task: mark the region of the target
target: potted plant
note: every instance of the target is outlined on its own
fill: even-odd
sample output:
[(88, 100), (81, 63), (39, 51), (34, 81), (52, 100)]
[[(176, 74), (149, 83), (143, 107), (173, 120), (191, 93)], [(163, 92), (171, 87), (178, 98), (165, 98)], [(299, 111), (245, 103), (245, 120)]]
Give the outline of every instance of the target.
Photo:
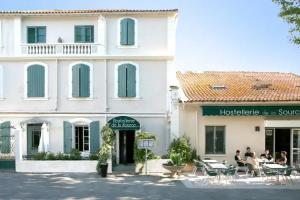
[(109, 124), (106, 124), (102, 129), (101, 131), (102, 145), (100, 149), (98, 154), (99, 158), (97, 165), (97, 173), (103, 177), (107, 177), (108, 164), (107, 160), (111, 157), (112, 151), (112, 149), (114, 145), (115, 139), (115, 134), (113, 130), (109, 127)]
[(168, 163), (164, 164), (163, 165), (164, 168), (170, 171), (171, 171), (171, 177), (177, 176), (185, 166), (186, 164), (184, 162), (182, 153), (178, 153), (174, 151), (176, 150), (172, 150), (169, 156), (170, 156), (170, 161)]

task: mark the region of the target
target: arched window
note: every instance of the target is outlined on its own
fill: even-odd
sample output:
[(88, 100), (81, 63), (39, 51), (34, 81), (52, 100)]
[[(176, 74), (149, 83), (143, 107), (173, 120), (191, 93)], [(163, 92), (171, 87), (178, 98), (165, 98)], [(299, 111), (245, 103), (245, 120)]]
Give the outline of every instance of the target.
[(136, 97), (136, 66), (135, 66), (131, 64), (123, 64), (118, 66), (118, 97)]
[(131, 18), (125, 18), (121, 20), (120, 21), (120, 45), (135, 45), (135, 29), (136, 23), (135, 25), (135, 20)]
[(45, 93), (46, 87), (46, 83), (45, 76), (46, 78), (45, 71), (46, 71), (44, 66), (38, 64), (34, 64), (27, 67), (27, 97), (46, 97)]
[(84, 64), (77, 64), (72, 66), (72, 97), (76, 98), (79, 97), (90, 97), (90, 87), (91, 89), (90, 82), (90, 68), (88, 65)]

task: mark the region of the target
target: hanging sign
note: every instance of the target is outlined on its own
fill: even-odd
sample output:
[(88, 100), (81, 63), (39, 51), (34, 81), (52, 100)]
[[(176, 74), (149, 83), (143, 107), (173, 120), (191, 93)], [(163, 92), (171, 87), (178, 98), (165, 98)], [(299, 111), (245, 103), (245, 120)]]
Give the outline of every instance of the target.
[(140, 128), (140, 123), (136, 120), (130, 117), (124, 116), (120, 116), (118, 117), (112, 118), (112, 119), (108, 121), (110, 128), (112, 128), (114, 130), (139, 130)]
[(154, 147), (154, 139), (139, 139), (138, 142), (138, 148), (141, 149), (152, 149), (150, 148)]

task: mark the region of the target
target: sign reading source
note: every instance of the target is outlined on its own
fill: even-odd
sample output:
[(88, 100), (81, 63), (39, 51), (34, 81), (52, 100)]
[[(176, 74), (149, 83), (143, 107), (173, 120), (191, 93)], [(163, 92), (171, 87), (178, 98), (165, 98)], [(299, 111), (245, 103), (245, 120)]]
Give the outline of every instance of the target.
[(300, 116), (300, 106), (203, 106), (203, 116)]
[(140, 128), (140, 123), (136, 120), (130, 117), (124, 116), (118, 116), (120, 117), (116, 117), (108, 121), (108, 122), (110, 126), (113, 130), (139, 130)]
[(139, 140), (138, 141), (138, 148), (141, 149), (150, 149), (150, 148), (154, 147), (154, 140), (152, 139), (141, 139)]

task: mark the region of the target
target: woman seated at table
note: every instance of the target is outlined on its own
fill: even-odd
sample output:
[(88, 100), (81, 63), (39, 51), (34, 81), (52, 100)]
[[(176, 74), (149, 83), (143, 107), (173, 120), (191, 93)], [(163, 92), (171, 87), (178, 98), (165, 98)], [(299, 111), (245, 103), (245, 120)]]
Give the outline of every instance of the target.
[(246, 162), (246, 161), (241, 158), (240, 155), (240, 150), (236, 150), (236, 154), (234, 158), (237, 163), (238, 166), (245, 166)]
[(282, 165), (286, 165), (287, 161), (287, 152), (285, 151), (281, 151), (281, 157), (278, 159), (277, 159), (276, 163)]
[(266, 159), (270, 161), (273, 159), (272, 155), (270, 154), (268, 148), (267, 150), (266, 148), (265, 153), (261, 154), (260, 157), (262, 159)]
[(257, 153), (253, 152), (250, 154), (250, 158), (249, 156), (246, 161), (248, 168), (252, 175), (252, 172), (254, 176), (257, 176), (259, 172), (259, 161), (257, 159), (256, 154)]

